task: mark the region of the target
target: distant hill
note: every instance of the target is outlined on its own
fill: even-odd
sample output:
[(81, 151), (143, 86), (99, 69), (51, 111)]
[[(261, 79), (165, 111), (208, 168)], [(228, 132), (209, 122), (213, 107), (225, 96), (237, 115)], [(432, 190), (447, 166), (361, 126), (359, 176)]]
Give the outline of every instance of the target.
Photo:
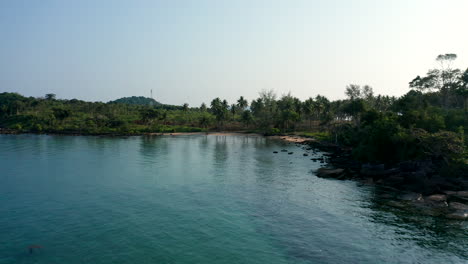
[(163, 105), (159, 102), (158, 102), (155, 100), (154, 99), (141, 96), (134, 96), (130, 97), (125, 97), (112, 101), (108, 102), (111, 103), (119, 103), (123, 104), (140, 105), (152, 105), (154, 106)]

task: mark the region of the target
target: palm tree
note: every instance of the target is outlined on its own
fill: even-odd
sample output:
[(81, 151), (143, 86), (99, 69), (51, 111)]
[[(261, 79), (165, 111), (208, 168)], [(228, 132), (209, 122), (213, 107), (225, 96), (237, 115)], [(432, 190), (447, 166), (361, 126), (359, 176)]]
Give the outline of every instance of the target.
[(303, 110), (304, 114), (308, 117), (309, 121), (309, 129), (313, 128), (312, 127), (312, 121), (314, 109), (314, 101), (312, 98), (308, 98), (303, 104)]
[(185, 113), (188, 112), (189, 106), (189, 104), (188, 103), (184, 103), (182, 107), (182, 109)]
[(240, 97), (237, 101), (237, 105), (241, 110), (245, 110), (246, 107), (248, 107), (248, 101), (243, 98), (245, 97), (241, 96)]

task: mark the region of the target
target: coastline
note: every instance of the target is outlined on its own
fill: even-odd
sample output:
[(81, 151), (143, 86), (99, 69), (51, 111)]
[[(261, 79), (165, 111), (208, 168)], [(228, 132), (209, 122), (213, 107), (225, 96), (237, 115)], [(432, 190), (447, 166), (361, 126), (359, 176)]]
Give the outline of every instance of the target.
[(218, 135), (223, 136), (234, 135), (263, 136), (262, 134), (245, 131), (218, 131), (196, 132), (159, 132), (137, 133), (88, 133), (72, 132), (68, 133), (58, 132), (43, 132), (25, 131), (21, 131), (10, 129), (4, 129), (0, 128), (0, 134), (8, 135), (9, 134), (16, 135), (23, 134), (46, 135), (76, 136), (107, 136), (111, 137), (120, 136), (124, 137), (135, 136), (172, 136), (195, 135)]
[(451, 219), (462, 220), (468, 219), (468, 181), (460, 178), (444, 178), (432, 175), (434, 171), (434, 164), (414, 161), (408, 161), (388, 167), (384, 164), (363, 164), (353, 159), (351, 149), (343, 148), (337, 145), (310, 137), (291, 134), (287, 135), (276, 135), (270, 136), (244, 131), (183, 132), (163, 133), (117, 134), (39, 133), (0, 129), (0, 134), (24, 134), (82, 136), (107, 136), (111, 137), (146, 136), (179, 136), (202, 135), (227, 136), (245, 136), (264, 137), (284, 141), (306, 150), (316, 149), (325, 152), (320, 162), (328, 164), (314, 172), (317, 177), (335, 180), (351, 180), (363, 184), (376, 186), (391, 191), (381, 194), (379, 198), (386, 200), (388, 206), (404, 210), (410, 210), (435, 216), (444, 216)]

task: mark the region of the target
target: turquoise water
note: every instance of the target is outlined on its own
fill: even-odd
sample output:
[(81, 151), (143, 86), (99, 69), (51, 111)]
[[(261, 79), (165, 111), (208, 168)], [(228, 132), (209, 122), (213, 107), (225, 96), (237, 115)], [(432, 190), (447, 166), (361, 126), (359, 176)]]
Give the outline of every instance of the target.
[[(442, 219), (408, 214), (386, 206), (375, 197), (380, 189), (350, 181), (338, 181), (317, 178), (312, 171), (323, 165), (309, 160), (320, 153), (305, 157), (301, 148), (283, 142), (252, 136), (167, 136), (116, 138), (31, 135), (0, 135), (0, 263), (42, 263), (53, 264), (94, 263), (374, 263), (468, 263), (468, 229), (466, 222), (448, 221)], [(29, 254), (27, 248), (31, 244), (42, 245), (42, 249)], [(293, 155), (272, 152), (284, 148), (293, 151)]]

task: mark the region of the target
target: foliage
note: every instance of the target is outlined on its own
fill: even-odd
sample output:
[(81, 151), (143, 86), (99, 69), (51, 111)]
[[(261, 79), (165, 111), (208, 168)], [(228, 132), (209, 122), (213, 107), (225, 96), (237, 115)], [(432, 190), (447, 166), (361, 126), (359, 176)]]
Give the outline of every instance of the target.
[(111, 103), (117, 103), (124, 104), (137, 105), (141, 105), (152, 106), (161, 105), (161, 103), (160, 103), (155, 100), (154, 99), (141, 96), (133, 96), (131, 97), (125, 97), (108, 102)]
[(398, 98), (374, 94), (373, 88), (368, 85), (351, 84), (344, 89), (347, 99), (331, 101), (320, 95), (302, 101), (288, 93), (278, 98), (274, 91), (268, 90), (261, 91), (259, 97), (249, 102), (242, 96), (232, 104), (220, 98), (213, 99), (208, 107), (204, 103), (199, 107), (191, 107), (186, 103), (180, 106), (164, 105), (150, 98), (140, 97), (126, 97), (107, 103), (57, 99), (55, 94), (48, 94), (43, 98), (25, 97), (16, 93), (0, 93), (0, 128), (8, 128), (24, 132), (78, 134), (118, 134), (133, 135), (145, 133), (176, 132), (196, 132), (214, 130), (242, 130), (255, 131), (270, 135), (300, 131), (299, 134), (333, 142), (353, 149), (354, 157), (360, 161), (392, 163), (410, 159), (421, 159), (436, 158), (443, 159), (447, 166), (464, 168), (467, 160), (466, 138), (468, 126), (468, 70), (462, 71), (451, 66), (456, 57), (453, 53), (436, 57), (441, 67), (429, 70), (426, 76), (418, 76), (409, 83), (411, 91)]

